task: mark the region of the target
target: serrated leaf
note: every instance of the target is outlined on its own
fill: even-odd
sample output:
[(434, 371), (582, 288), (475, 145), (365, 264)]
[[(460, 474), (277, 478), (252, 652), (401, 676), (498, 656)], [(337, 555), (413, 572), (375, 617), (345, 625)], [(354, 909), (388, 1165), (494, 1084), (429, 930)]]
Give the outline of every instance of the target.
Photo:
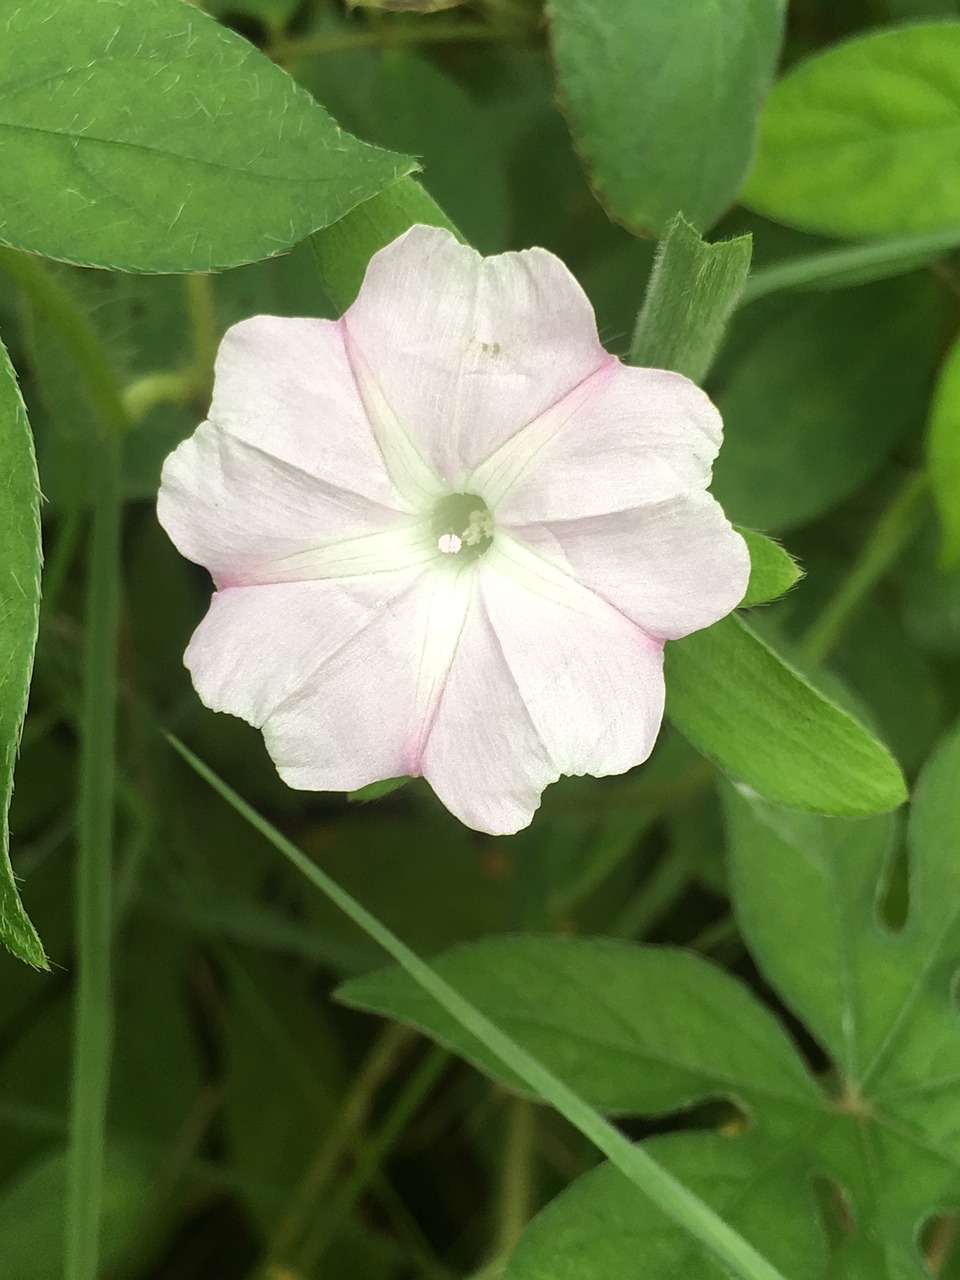
[(960, 140), (960, 21), (899, 26), (875, 31), (825, 49), (795, 67), (773, 88), (761, 117), (757, 157), (740, 199), (751, 207), (786, 224), (825, 234), (854, 237), (900, 235), (946, 229), (960, 225), (960, 175), (955, 162)]
[(942, 529), (942, 562), (944, 568), (953, 568), (960, 560), (960, 339), (953, 344), (942, 365), (932, 405), (927, 434), (927, 458), (930, 482)]
[[(499, 1026), (598, 1109), (614, 1114), (672, 1111), (708, 1096), (741, 1097), (746, 1088), (752, 1097), (790, 1107), (815, 1105), (818, 1095), (799, 1058), (774, 1021), (735, 979), (691, 953), (611, 941), (532, 936), (492, 938), (450, 951), (433, 962), (434, 969), (479, 1008), (496, 1017)], [(524, 1087), (484, 1046), (468, 1034), (402, 970), (388, 969), (351, 979), (337, 990), (338, 1000), (410, 1022), (515, 1088)], [(671, 1047), (665, 1056), (659, 1048), (667, 1042)]]
[(683, 5), (668, 0), (553, 0), (548, 7), (551, 43), (562, 104), (598, 195), (617, 220), (642, 234), (661, 233), (678, 211), (700, 229), (710, 226), (733, 200), (751, 160), (757, 114), (776, 67), (785, 5), (779, 0), (701, 0)]
[(737, 526), (737, 531), (745, 540), (750, 555), (751, 569), (747, 590), (740, 607), (747, 607), (771, 601), (781, 596), (797, 583), (803, 575), (803, 571), (794, 559), (779, 543), (752, 529)]
[(815, 689), (737, 616), (730, 616), (711, 627), (665, 646), (667, 716), (693, 745), (731, 776), (774, 802), (817, 812), (852, 816), (881, 812), (898, 806), (907, 796), (901, 771), (885, 747), (852, 717)]
[(751, 237), (744, 236), (711, 244), (704, 241), (689, 223), (678, 215), (669, 225), (659, 249), (632, 340), (629, 359), (632, 364), (675, 370), (699, 383), (705, 377), (722, 337), (729, 317), (741, 293), (749, 271), (751, 256)]
[(0, 180), (0, 242), (53, 258), (131, 271), (197, 271), (232, 266), (282, 252), (416, 168), (413, 160), (366, 145), (342, 132), (311, 96), (255, 48), (193, 6), (174, 0), (97, 0), (38, 0), (12, 7), (0, 46), (0, 142), (5, 157)]
[(41, 552), (39, 510), (39, 488), (33, 446), (26, 412), (6, 350), (0, 341), (0, 546), (4, 550), (0, 560), (0, 679), (0, 941), (26, 962), (46, 968), (44, 949), (22, 906), (14, 880), (9, 855), (8, 814), (12, 792), (14, 767), (28, 695), (39, 616)]

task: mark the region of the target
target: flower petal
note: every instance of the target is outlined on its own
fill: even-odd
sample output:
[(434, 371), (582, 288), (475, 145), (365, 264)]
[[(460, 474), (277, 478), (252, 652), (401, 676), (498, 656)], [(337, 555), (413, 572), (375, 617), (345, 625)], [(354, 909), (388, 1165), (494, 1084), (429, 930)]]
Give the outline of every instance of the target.
[(336, 576), (401, 567), (436, 554), (435, 547), (426, 542), (423, 522), (337, 487), (267, 453), (209, 421), (204, 423), (165, 460), (157, 506), (159, 521), (182, 554), (209, 569), (218, 587)]
[(423, 773), (445, 805), (468, 825), (493, 834), (509, 834), (530, 823), (544, 787), (562, 774), (604, 775), (623, 772), (646, 759), (656, 740), (663, 714), (662, 648), (616, 611), (570, 583), (566, 588), (549, 573), (540, 580), (519, 561), (497, 555), (478, 572), (478, 592), (471, 608), (423, 754)]
[(743, 538), (733, 530), (717, 502), (707, 493), (693, 493), (615, 514), (512, 528), (513, 537), (609, 603), (656, 640), (676, 639), (714, 623), (733, 610), (744, 596), (750, 571), (749, 555)]
[(672, 372), (621, 365), (612, 359), (589, 381), (486, 458), (465, 481), (469, 490), (479, 493), (495, 512), (498, 523), (510, 525), (612, 513), (707, 487), (722, 437), (721, 416), (707, 396), (688, 379)]
[(414, 718), (419, 631), (422, 618), (423, 575), (415, 571), (378, 580), (330, 581), (233, 588), (216, 594), (184, 657), (202, 701), (214, 710), (230, 712), (263, 729), (266, 746), (288, 786), (313, 790), (347, 790), (404, 773)]
[(224, 336), (216, 359), (214, 390), (209, 419), (224, 431), (316, 478), (379, 503), (402, 510), (409, 509), (392, 484), (357, 388), (345, 350), (339, 323), (318, 319), (256, 316), (234, 325)]
[(468, 827), (494, 835), (512, 834), (529, 824), (539, 804), (542, 790), (559, 776), (514, 681), (478, 590), (473, 593), (458, 644), (420, 755), (420, 769), (443, 804)]
[(576, 280), (558, 258), (540, 248), (485, 259), (444, 230), (417, 225), (372, 257), (359, 296), (342, 318), (346, 331), (363, 359), (359, 380), (370, 379), (373, 395), (382, 396), (449, 486), (460, 490), (463, 474), (521, 427), (544, 412), (609, 359), (600, 344), (591, 305)]

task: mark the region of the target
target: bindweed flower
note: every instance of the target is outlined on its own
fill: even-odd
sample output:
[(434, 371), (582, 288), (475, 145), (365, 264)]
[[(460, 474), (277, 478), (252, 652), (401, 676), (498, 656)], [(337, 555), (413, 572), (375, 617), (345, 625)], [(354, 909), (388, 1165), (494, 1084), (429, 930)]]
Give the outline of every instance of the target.
[(720, 415), (704, 393), (678, 373), (624, 366), (601, 347), (590, 302), (561, 261), (541, 248), (484, 259), (445, 231), (417, 225), (373, 257), (357, 299), (339, 321), (256, 316), (229, 329), (218, 353), (210, 418), (165, 461), (158, 505), (159, 519), (182, 554), (210, 570), (217, 589), (209, 609), (184, 656), (202, 702), (259, 726), (282, 778), (295, 789), (352, 790), (379, 779), (422, 774), (454, 815), (478, 830), (505, 835), (529, 824), (545, 786), (565, 774), (616, 775), (646, 760), (657, 738), (664, 706), (663, 646), (728, 614), (744, 595), (750, 566), (745, 545), (706, 490), (721, 437)]

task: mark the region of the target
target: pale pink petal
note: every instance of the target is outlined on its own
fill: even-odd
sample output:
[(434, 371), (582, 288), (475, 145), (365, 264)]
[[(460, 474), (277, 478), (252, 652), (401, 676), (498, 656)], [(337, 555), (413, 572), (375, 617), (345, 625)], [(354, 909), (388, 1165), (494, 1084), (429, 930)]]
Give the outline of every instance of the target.
[(397, 553), (391, 554), (389, 534), (405, 535), (420, 528), (420, 521), (315, 477), (206, 421), (165, 460), (157, 506), (159, 521), (183, 555), (209, 569), (218, 587), (344, 575), (330, 572), (330, 557), (316, 554), (332, 544), (340, 548), (340, 567), (347, 548), (368, 547), (367, 565), (377, 571), (414, 563), (413, 542), (423, 543), (423, 534), (398, 541)]
[(443, 804), (458, 818), (473, 829), (496, 835), (512, 834), (529, 824), (538, 806), (543, 789), (559, 775), (516, 686), (479, 592), (475, 592), (420, 757), (421, 771)]
[(718, 621), (741, 603), (750, 573), (749, 555), (743, 538), (733, 530), (717, 502), (707, 493), (690, 493), (666, 501), (611, 515), (514, 527), (511, 534), (617, 608), (650, 635), (661, 640), (676, 639)]
[(372, 257), (358, 298), (342, 318), (349, 344), (363, 360), (354, 364), (359, 380), (370, 384), (370, 403), (375, 396), (391, 407), (408, 434), (452, 489), (462, 488), (462, 475), (526, 423), (535, 419), (611, 358), (600, 347), (592, 307), (576, 280), (558, 259), (540, 248), (485, 259), (438, 228), (416, 226)]
[(623, 772), (646, 759), (657, 737), (663, 714), (662, 648), (619, 613), (546, 565), (541, 575), (534, 558), (492, 551), (477, 575), (478, 587), (422, 756), (423, 773), (445, 805), (468, 825), (493, 834), (509, 834), (530, 823), (544, 787), (562, 774), (604, 775)]
[(308, 790), (351, 790), (380, 779), (408, 774), (421, 735), (419, 723), (425, 624), (429, 616), (436, 575), (394, 574), (389, 582), (318, 582), (228, 589), (215, 595), (208, 614), (192, 638), (185, 659), (202, 702), (213, 709), (234, 714), (263, 729), (266, 746), (282, 778), (293, 788)]
[(314, 663), (308, 676), (271, 711), (263, 726), (266, 745), (283, 779), (294, 788), (316, 790), (347, 790), (387, 777), (418, 774), (425, 728), (442, 693), (472, 595), (472, 574), (440, 571), (423, 573), (397, 597), (386, 600), (348, 641), (331, 647), (326, 632), (318, 634)]
[(216, 361), (214, 391), (208, 419), (226, 432), (316, 478), (386, 506), (408, 511), (409, 505), (391, 482), (347, 359), (339, 323), (319, 319), (255, 316), (231, 327), (223, 338)]
[(621, 365), (611, 358), (590, 380), (506, 442), (466, 478), (465, 488), (481, 495), (496, 512), (497, 523), (512, 525), (611, 513), (706, 488), (722, 436), (722, 421), (710, 399), (692, 381), (672, 372)]

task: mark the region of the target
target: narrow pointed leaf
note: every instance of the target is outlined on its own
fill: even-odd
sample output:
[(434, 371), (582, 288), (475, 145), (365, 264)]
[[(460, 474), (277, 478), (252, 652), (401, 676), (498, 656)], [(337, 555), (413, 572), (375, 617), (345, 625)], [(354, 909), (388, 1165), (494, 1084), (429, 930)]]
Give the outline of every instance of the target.
[(14, 767), (27, 700), (38, 626), (41, 553), (39, 513), (39, 486), (29, 425), (12, 366), (5, 349), (0, 342), (0, 546), (4, 550), (0, 560), (0, 692), (0, 941), (29, 964), (47, 967), (43, 947), (21, 904), (10, 864), (7, 818), (12, 792)]
[(706, 375), (746, 280), (751, 260), (751, 236), (709, 244), (679, 214), (670, 224), (661, 243), (631, 344), (629, 360), (632, 364), (675, 370), (700, 383)]
[(751, 572), (746, 593), (740, 607), (747, 607), (771, 601), (781, 596), (793, 587), (803, 575), (803, 571), (794, 559), (779, 543), (752, 529), (738, 527), (738, 531), (747, 543), (751, 562)]
[(773, 802), (827, 814), (857, 816), (886, 811), (902, 803), (907, 794), (902, 773), (887, 749), (853, 718), (818, 691), (782, 659), (739, 618), (732, 615), (712, 627), (666, 645), (667, 715), (694, 746), (731, 776)]

